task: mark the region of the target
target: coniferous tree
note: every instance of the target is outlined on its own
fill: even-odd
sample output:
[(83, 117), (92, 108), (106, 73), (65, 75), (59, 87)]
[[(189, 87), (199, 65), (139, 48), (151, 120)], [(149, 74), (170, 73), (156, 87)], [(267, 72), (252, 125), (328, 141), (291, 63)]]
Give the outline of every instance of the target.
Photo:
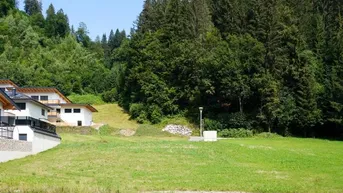
[(46, 21), (45, 32), (48, 37), (53, 37), (56, 33), (56, 23), (57, 21), (56, 16), (55, 9), (52, 3), (51, 5), (50, 3), (49, 7), (46, 12), (47, 16), (46, 17)]
[(24, 3), (24, 8), (25, 12), (29, 15), (33, 15), (38, 14), (42, 12), (42, 2), (39, 0), (25, 0)]

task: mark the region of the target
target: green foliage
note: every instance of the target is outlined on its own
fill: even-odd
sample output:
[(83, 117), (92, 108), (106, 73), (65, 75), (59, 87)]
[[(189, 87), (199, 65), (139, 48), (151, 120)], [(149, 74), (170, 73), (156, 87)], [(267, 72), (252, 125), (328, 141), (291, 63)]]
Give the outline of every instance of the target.
[(225, 129), (221, 131), (218, 133), (219, 137), (230, 138), (244, 138), (253, 137), (253, 131), (241, 128), (237, 129)]
[(132, 118), (134, 119), (139, 117), (141, 113), (142, 113), (145, 111), (145, 107), (144, 104), (140, 103), (133, 103), (135, 104), (131, 104), (130, 107), (129, 111)]
[(98, 105), (105, 104), (105, 102), (103, 101), (101, 96), (94, 95), (90, 94), (84, 95), (73, 94), (67, 97), (75, 103), (83, 104), (87, 104)]
[(113, 88), (113, 89), (109, 91), (105, 91), (101, 96), (102, 100), (107, 103), (113, 103), (118, 101), (118, 98), (119, 96), (117, 91), (116, 88)]

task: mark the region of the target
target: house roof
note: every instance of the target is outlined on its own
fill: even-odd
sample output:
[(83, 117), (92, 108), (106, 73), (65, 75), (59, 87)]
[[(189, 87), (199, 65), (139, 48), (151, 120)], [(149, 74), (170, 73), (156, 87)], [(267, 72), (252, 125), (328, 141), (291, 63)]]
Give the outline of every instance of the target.
[(98, 110), (91, 105), (89, 104), (75, 104), (69, 103), (71, 104), (60, 104), (60, 106), (67, 107), (85, 107), (91, 111), (92, 112), (98, 112)]
[[(7, 94), (10, 98), (12, 100), (15, 102), (32, 102), (39, 106), (43, 107), (50, 110), (53, 110), (53, 108), (46, 105), (36, 100), (35, 100), (28, 96), (22, 93), (9, 91), (10, 92), (6, 92), (6, 96)], [(17, 108), (18, 110), (21, 108)]]
[(0, 89), (0, 101), (3, 105), (3, 108), (7, 110), (8, 109), (12, 110), (17, 109), (15, 110), (20, 110), (20, 109), (15, 103), (5, 92)]
[(0, 84), (7, 84), (11, 85), (16, 88), (20, 87), (12, 81), (13, 80), (7, 79), (0, 79)]
[(18, 91), (24, 93), (52, 93), (50, 92), (56, 93), (68, 103), (72, 103), (72, 101), (62, 94), (58, 89), (50, 87), (20, 87), (22, 88), (17, 88)]

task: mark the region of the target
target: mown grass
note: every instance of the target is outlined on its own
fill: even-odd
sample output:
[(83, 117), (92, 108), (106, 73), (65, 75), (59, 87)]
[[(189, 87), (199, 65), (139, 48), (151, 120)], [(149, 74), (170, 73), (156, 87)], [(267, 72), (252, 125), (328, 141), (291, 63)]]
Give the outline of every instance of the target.
[(141, 135), (132, 137), (118, 137), (111, 135), (101, 135), (94, 133), (83, 135), (68, 133), (62, 133), (63, 143), (56, 148), (35, 156), (0, 164), (0, 192), (6, 191), (35, 192), (132, 192), (165, 190), (222, 191), (271, 192), (343, 192), (343, 142), (309, 139), (283, 138), (258, 138), (223, 140), (215, 143), (192, 143), (183, 138), (164, 136), (153, 137), (149, 136), (152, 131), (142, 130)]
[(120, 129), (133, 129), (133, 130), (137, 129), (139, 125), (136, 121), (132, 120), (130, 120), (130, 116), (126, 113), (123, 111), (124, 110), (117, 105), (119, 104), (105, 104), (103, 105), (95, 105), (95, 108), (100, 112), (96, 113), (93, 113), (93, 121), (96, 123), (104, 123), (109, 125), (110, 127)]

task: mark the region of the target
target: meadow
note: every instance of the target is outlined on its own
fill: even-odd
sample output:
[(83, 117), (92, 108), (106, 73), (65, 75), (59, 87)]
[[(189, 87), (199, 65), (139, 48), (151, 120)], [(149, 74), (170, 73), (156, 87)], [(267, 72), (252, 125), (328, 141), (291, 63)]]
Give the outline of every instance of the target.
[[(115, 104), (97, 106), (99, 113), (93, 118), (98, 122), (108, 123), (108, 127), (103, 127), (99, 132), (89, 128), (59, 128), (59, 133), (63, 140), (58, 147), (36, 155), (0, 164), (0, 192), (49, 192), (53, 193), (68, 192), (119, 192), (190, 191), (228, 191), (261, 192), (343, 192), (343, 143), (339, 141), (334, 141), (315, 139), (287, 138), (274, 136), (269, 138), (265, 135), (249, 138), (221, 140), (215, 143), (195, 142), (189, 142), (188, 138), (171, 135), (160, 131), (163, 125), (170, 123), (174, 119), (165, 120), (159, 125), (140, 125), (133, 121)], [(136, 135), (129, 137), (119, 136), (117, 130), (130, 128), (136, 130)], [(175, 117), (175, 123), (186, 124), (184, 120)]]
[(68, 133), (62, 133), (63, 143), (56, 148), (35, 156), (0, 164), (0, 192), (65, 192), (127, 192), (191, 190), (196, 191), (233, 191), (256, 192), (343, 192), (343, 143), (339, 142), (313, 139), (279, 138), (258, 138), (222, 140), (216, 143), (190, 142), (185, 138), (175, 137), (168, 137), (164, 135), (151, 137), (145, 136), (124, 137), (96, 134), (83, 135)]

